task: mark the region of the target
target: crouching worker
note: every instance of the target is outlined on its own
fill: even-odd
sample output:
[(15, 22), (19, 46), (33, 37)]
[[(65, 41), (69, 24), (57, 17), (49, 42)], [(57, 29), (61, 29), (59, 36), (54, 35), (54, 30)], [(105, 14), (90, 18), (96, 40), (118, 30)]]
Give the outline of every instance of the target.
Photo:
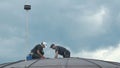
[(42, 49), (47, 47), (47, 46), (46, 42), (43, 42), (37, 45), (32, 49), (30, 55), (31, 53), (32, 59), (45, 59), (44, 54), (44, 50)]
[(49, 47), (55, 50), (55, 57), (53, 58), (58, 58), (58, 54), (63, 56), (63, 58), (70, 58), (70, 51), (65, 48), (60, 46), (55, 46), (57, 45), (53, 44)]

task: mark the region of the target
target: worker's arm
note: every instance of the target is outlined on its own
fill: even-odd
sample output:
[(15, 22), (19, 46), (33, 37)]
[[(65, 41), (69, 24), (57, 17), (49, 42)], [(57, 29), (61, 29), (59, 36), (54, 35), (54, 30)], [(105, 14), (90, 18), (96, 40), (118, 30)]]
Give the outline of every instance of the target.
[(39, 50), (37, 50), (37, 52), (42, 59), (45, 59), (45, 57), (41, 54)]
[(55, 57), (53, 58), (58, 58), (58, 51), (55, 52)]

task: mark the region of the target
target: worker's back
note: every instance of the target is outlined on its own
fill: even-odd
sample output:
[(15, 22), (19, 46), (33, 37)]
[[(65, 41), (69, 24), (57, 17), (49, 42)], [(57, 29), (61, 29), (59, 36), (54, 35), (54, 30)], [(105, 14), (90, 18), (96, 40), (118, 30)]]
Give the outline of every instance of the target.
[(71, 52), (65, 48), (61, 46), (56, 46), (55, 52), (56, 51), (58, 51), (58, 54), (63, 55), (64, 55), (65, 52)]

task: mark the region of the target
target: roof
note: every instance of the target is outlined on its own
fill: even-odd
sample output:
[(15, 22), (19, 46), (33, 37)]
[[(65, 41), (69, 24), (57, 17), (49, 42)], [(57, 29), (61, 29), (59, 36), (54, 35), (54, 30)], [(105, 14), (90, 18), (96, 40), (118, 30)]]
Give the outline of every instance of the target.
[(62, 58), (58, 59), (41, 59), (43, 60), (39, 59), (26, 61), (23, 60), (15, 62), (9, 63), (0, 64), (0, 68), (120, 68), (120, 63), (107, 61), (99, 60), (92, 59), (78, 58)]

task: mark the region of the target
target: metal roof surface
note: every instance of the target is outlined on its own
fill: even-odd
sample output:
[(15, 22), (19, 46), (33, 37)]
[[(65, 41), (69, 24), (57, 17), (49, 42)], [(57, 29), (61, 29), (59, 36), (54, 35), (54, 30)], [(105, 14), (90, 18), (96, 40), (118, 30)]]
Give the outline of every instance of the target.
[(9, 63), (0, 64), (0, 68), (120, 68), (120, 63), (114, 62), (105, 61), (99, 60), (90, 59), (80, 58), (61, 58), (59, 59), (41, 59), (43, 60), (39, 59), (26, 61), (23, 60), (15, 62)]

